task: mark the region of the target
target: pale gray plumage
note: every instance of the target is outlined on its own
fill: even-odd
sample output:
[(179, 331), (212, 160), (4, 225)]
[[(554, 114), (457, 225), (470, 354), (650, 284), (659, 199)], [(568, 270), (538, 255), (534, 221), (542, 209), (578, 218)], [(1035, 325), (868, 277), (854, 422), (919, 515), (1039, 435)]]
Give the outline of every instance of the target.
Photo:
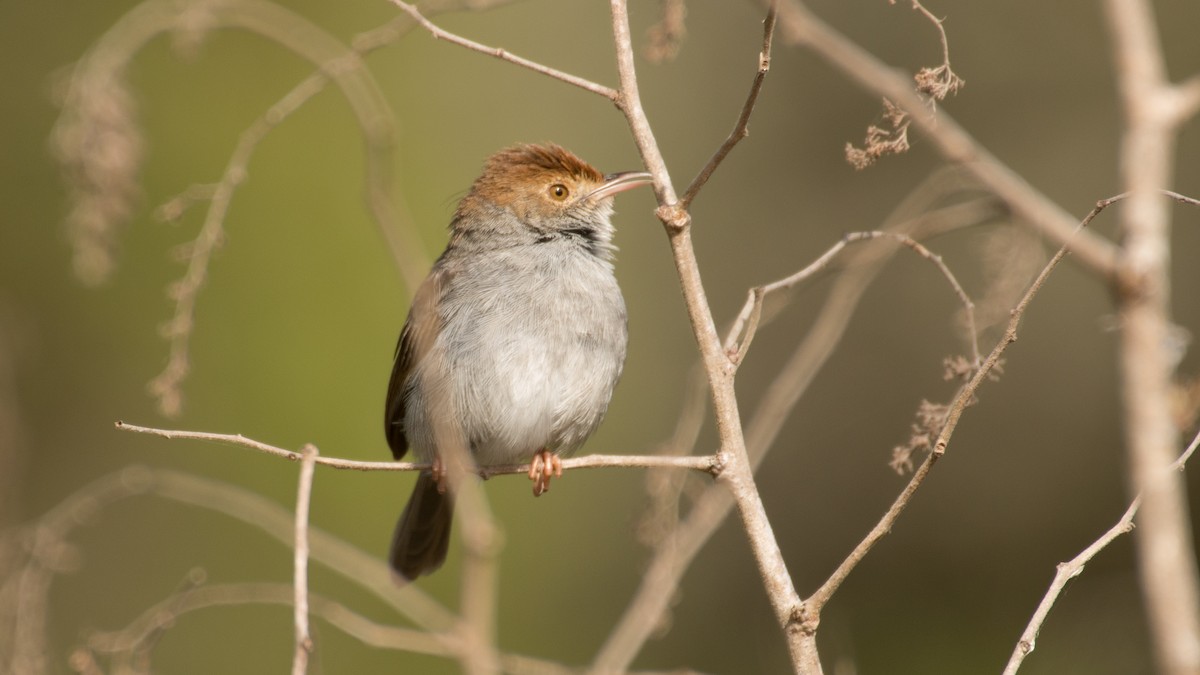
[[(450, 242), (416, 295), (402, 334), (387, 399), (387, 437), (397, 460), (411, 444), (422, 461), (435, 460), (439, 438), (448, 431), (463, 440), (480, 465), (523, 463), (543, 449), (564, 455), (578, 449), (602, 421), (623, 366), (627, 340), (625, 304), (612, 270), (612, 194), (649, 180), (647, 174), (619, 174), (607, 177), (558, 146), (515, 146), (494, 155), (454, 215)], [(451, 519), (451, 502), (430, 474), (423, 474), (396, 529), (391, 552), (392, 567), (405, 580), (436, 570), (445, 558)]]

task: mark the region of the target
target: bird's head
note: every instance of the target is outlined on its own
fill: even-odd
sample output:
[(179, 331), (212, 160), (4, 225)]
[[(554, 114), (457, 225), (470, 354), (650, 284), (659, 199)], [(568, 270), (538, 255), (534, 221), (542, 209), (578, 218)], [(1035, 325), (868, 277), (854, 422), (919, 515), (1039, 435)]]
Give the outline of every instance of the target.
[(555, 144), (541, 145), (519, 145), (504, 149), (488, 158), (482, 173), (459, 205), (452, 224), (457, 238), (474, 230), (501, 233), (512, 229), (514, 235), (531, 235), (536, 238), (577, 235), (606, 246), (612, 237), (611, 218), (614, 194), (651, 182), (650, 174), (642, 172), (627, 172), (605, 175), (572, 153)]

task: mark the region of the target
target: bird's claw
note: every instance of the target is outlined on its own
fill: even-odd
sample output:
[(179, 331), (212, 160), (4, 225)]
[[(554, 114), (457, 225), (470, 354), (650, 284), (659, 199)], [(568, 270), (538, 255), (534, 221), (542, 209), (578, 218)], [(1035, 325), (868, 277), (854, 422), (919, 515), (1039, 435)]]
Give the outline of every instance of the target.
[(561, 477), (563, 473), (561, 458), (551, 451), (544, 449), (535, 454), (530, 464), (529, 477), (533, 482), (533, 493), (535, 497), (548, 491), (552, 477)]

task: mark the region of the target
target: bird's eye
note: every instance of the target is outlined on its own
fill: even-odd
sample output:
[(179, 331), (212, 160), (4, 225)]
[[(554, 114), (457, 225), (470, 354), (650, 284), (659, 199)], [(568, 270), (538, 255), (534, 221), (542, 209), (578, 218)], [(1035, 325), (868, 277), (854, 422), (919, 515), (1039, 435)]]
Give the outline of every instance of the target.
[(557, 201), (564, 201), (569, 195), (569, 190), (564, 184), (555, 184), (549, 187), (549, 194), (551, 198)]

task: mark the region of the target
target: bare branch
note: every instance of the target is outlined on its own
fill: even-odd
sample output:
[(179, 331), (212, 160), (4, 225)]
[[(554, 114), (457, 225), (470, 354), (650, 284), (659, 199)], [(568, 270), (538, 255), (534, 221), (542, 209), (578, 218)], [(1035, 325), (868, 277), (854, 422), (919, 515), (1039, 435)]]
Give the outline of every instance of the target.
[(617, 102), (618, 94), (615, 90), (579, 77), (535, 62), (515, 55), (501, 48), (490, 47), (462, 37), (444, 30), (431, 22), (418, 11), (416, 7), (400, 0), (392, 0), (392, 3), (412, 17), (436, 39), (444, 40), (471, 50), (492, 56), (575, 86)]
[[(716, 475), (719, 471), (719, 466), (712, 456), (683, 456), (667, 457), (656, 455), (589, 455), (561, 460), (564, 469), (603, 468), (667, 468), (688, 469)], [(292, 461), (303, 460), (303, 453), (271, 445), (237, 434), (225, 434), (208, 432), (162, 429), (134, 425), (118, 421), (115, 425), (116, 429), (158, 436), (169, 439), (186, 439), (236, 445)], [(385, 461), (381, 462), (351, 460), (324, 456), (314, 457), (315, 464), (338, 469), (364, 471), (426, 471), (431, 469), (431, 465), (426, 463)], [(530, 464), (478, 467), (477, 474), (484, 479), (499, 475), (528, 473)]]
[(749, 136), (748, 124), (766, 76), (770, 69), (771, 51), (777, 13), (775, 4), (773, 0), (769, 3), (768, 12), (764, 21), (762, 46), (760, 51), (758, 67), (745, 103), (733, 130), (688, 187), (680, 201), (680, 208), (687, 210), (701, 188), (705, 185), (717, 168), (733, 148), (743, 139)]

